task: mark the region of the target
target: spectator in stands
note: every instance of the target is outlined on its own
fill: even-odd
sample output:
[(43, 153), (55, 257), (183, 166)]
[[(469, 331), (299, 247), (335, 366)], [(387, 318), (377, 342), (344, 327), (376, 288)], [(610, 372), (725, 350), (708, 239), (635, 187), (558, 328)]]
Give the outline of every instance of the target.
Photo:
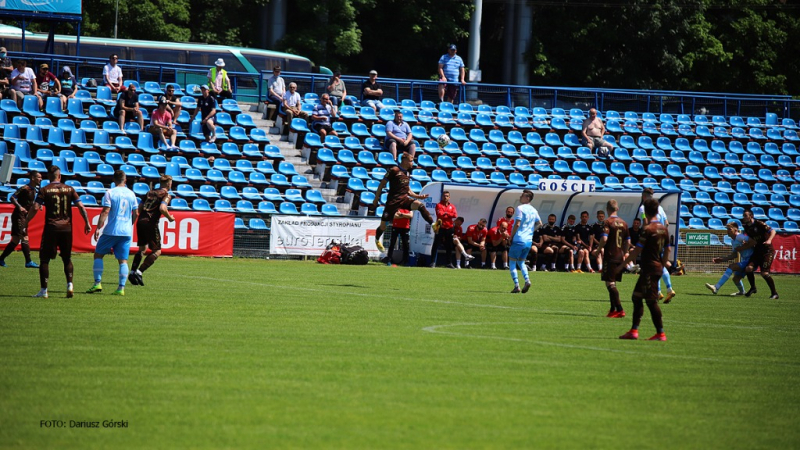
[(167, 110), (168, 104), (167, 100), (163, 98), (159, 100), (157, 109), (152, 113), (149, 132), (154, 136), (155, 143), (162, 142), (167, 149), (177, 149), (175, 144), (177, 137), (174, 127), (172, 114)]
[(209, 69), (207, 76), (208, 80), (208, 85), (212, 94), (221, 105), (223, 99), (229, 99), (233, 98), (232, 85), (225, 69), (225, 63), (222, 58), (218, 58), (215, 62), (215, 66)]
[(121, 67), (117, 64), (118, 58), (117, 54), (112, 54), (109, 59), (109, 63), (104, 66), (103, 73), (104, 84), (111, 89), (112, 96), (122, 91), (127, 90), (123, 84), (123, 75)]
[(336, 117), (338, 113), (337, 107), (332, 103), (329, 94), (322, 94), (319, 104), (315, 105), (311, 118), (311, 128), (321, 136), (323, 140), (328, 133), (334, 136), (338, 135), (331, 125), (331, 119)]
[(294, 117), (298, 117), (307, 120), (309, 115), (301, 109), (302, 103), (301, 95), (297, 91), (297, 84), (292, 81), (289, 85), (289, 91), (285, 93), (283, 101), (283, 110), (286, 115), (286, 124), (283, 130), (283, 135), (288, 135), (289, 131), (289, 127)]
[(8, 90), (10, 86), (10, 80), (9, 76), (14, 69), (13, 61), (7, 56), (7, 51), (5, 47), (0, 47), (0, 99), (5, 98), (8, 94)]
[(174, 122), (176, 122), (179, 116), (182, 109), (182, 104), (179, 97), (175, 95), (175, 86), (171, 84), (166, 87), (165, 93), (160, 95), (157, 99), (158, 103), (163, 99), (167, 101), (167, 111), (169, 111), (172, 116)]
[[(466, 238), (466, 242), (464, 246), (467, 253), (471, 255), (473, 251), (479, 252), (481, 259), (481, 267), (485, 269), (486, 263), (486, 239), (488, 235), (487, 222), (486, 218), (481, 218), (478, 223), (469, 226), (465, 234)], [(467, 268), (471, 267), (467, 264)]]
[(339, 105), (344, 104), (344, 99), (347, 94), (345, 83), (340, 77), (341, 75), (340, 71), (335, 71), (333, 76), (330, 81), (327, 87), (328, 92), (334, 105), (341, 106)]
[(268, 100), (264, 102), (267, 104), (274, 104), (276, 108), (274, 113), (269, 116), (269, 108), (265, 113), (264, 119), (272, 120), (283, 103), (284, 94), (286, 93), (286, 88), (284, 80), (280, 75), (281, 71), (280, 65), (273, 68), (273, 74), (267, 81), (269, 91), (268, 92)]
[(27, 66), (27, 60), (21, 59), (16, 62), (16, 67), (10, 76), (11, 89), (9, 89), (10, 93), (9, 97), (14, 100), (16, 100), (19, 107), (22, 108), (25, 95), (34, 95), (38, 90), (36, 79), (36, 75), (32, 69)]
[(201, 118), (201, 128), (206, 141), (210, 143), (214, 143), (216, 139), (216, 111), (217, 103), (213, 96), (210, 95), (209, 87), (206, 85), (201, 85), (201, 91), (202, 95), (197, 102), (197, 107), (193, 120), (199, 113)]
[(589, 117), (583, 122), (582, 135), (582, 139), (581, 141), (583, 145), (594, 151), (602, 147), (606, 147), (610, 153), (614, 146), (609, 142), (603, 138), (606, 130), (604, 123), (597, 115), (597, 111), (594, 107), (589, 110)]
[(131, 84), (119, 98), (116, 105), (116, 113), (120, 127), (123, 131), (125, 123), (129, 120), (136, 120), (138, 123), (141, 130), (144, 130), (144, 119), (139, 104), (139, 96), (136, 90), (136, 86)]
[(403, 112), (398, 109), (394, 111), (394, 120), (386, 123), (386, 149), (392, 153), (394, 160), (396, 160), (398, 150), (404, 153), (409, 153), (413, 160), (416, 150), (416, 146), (414, 142), (410, 126), (403, 120)]
[(458, 216), (457, 210), (454, 204), (450, 203), (450, 191), (443, 191), (441, 200), (435, 207), (437, 218), (437, 222), (431, 226), (435, 234), (431, 255), (431, 268), (435, 268), (439, 247), (443, 244), (445, 248), (447, 267), (453, 269), (456, 267), (452, 264), (453, 250), (453, 240), (455, 229), (454, 221)]
[(364, 82), (362, 86), (362, 91), (363, 105), (373, 108), (376, 112), (385, 107), (381, 101), (383, 95), (383, 91), (380, 85), (377, 81), (378, 74), (376, 70), (371, 70), (369, 73), (369, 79)]
[(491, 228), (488, 233), (488, 243), (489, 261), (492, 269), (497, 269), (496, 264), (496, 258), (498, 253), (500, 253), (503, 264), (503, 269), (508, 271), (508, 249), (510, 241), (510, 234), (509, 234), (506, 222), (501, 222), (498, 226)]
[(387, 254), (387, 262), (390, 266), (393, 260), (392, 257), (399, 237), (401, 241), (402, 257), (400, 265), (406, 265), (409, 259), (410, 243), (409, 239), (410, 223), (414, 213), (407, 209), (399, 209), (395, 214), (392, 225), (392, 235), (390, 241), (390, 245)]
[(49, 71), (49, 65), (45, 63), (40, 65), (39, 72), (36, 77), (37, 86), (37, 90), (36, 94), (39, 102), (39, 108), (42, 109), (45, 103), (45, 99), (49, 97), (57, 97), (61, 95), (61, 85), (56, 75)]
[(67, 109), (68, 100), (75, 97), (76, 93), (79, 89), (79, 87), (76, 78), (72, 73), (70, 67), (66, 66), (63, 66), (58, 80), (61, 87), (61, 96), (62, 110)]
[(456, 55), (457, 49), (456, 45), (452, 44), (448, 48), (448, 53), (443, 55), (440, 59), (438, 65), (438, 71), (440, 84), (438, 89), (440, 102), (446, 101), (451, 102), (458, 98), (459, 85), (455, 83), (459, 82), (463, 85), (466, 84), (465, 79), (465, 66), (461, 57)]

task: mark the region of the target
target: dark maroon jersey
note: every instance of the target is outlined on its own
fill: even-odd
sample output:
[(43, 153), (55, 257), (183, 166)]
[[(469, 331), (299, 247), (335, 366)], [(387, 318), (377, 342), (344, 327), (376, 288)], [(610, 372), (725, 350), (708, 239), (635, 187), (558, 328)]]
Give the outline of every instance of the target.
[(624, 256), (624, 250), (626, 243), (630, 240), (629, 236), (627, 223), (622, 219), (616, 216), (612, 216), (604, 221), (603, 236), (607, 238), (604, 248), (604, 256), (607, 261), (622, 261)]

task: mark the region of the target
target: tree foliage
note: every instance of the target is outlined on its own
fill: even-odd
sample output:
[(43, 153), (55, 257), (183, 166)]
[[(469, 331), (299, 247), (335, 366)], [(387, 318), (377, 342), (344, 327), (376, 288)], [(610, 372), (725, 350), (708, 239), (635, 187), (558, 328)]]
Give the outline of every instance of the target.
[[(571, 86), (771, 93), (797, 93), (800, 89), (800, 58), (800, 6), (790, 0), (633, 0), (626, 2), (596, 2), (589, 0), (530, 1), (533, 8), (533, 37), (525, 57), (530, 66), (530, 84)], [(460, 55), (466, 59), (472, 1), (408, 0), (287, 0), (287, 33), (275, 48), (308, 57), (317, 64), (340, 69), (347, 73), (364, 73), (374, 68), (385, 77), (429, 78), (436, 72), (436, 63), (448, 43), (458, 43)], [(119, 0), (119, 38), (202, 42), (259, 47), (264, 9), (270, 0)], [(484, 82), (498, 83), (503, 77), (507, 1), (484, 1), (481, 66)], [(94, 36), (113, 36), (116, 0), (84, 0), (83, 33)], [(62, 27), (59, 32), (72, 33), (71, 27)]]

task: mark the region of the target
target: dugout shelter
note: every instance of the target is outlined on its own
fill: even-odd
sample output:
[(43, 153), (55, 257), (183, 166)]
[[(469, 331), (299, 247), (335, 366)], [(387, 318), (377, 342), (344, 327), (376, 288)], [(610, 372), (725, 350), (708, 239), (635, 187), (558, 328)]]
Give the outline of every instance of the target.
[[(581, 211), (588, 211), (590, 216), (589, 223), (595, 223), (597, 210), (605, 210), (606, 202), (611, 199), (616, 199), (619, 205), (619, 216), (631, 226), (641, 204), (641, 191), (594, 191), (593, 182), (564, 180), (541, 180), (547, 182), (544, 186), (540, 185), (538, 190), (533, 188), (534, 198), (531, 203), (537, 210), (545, 224), (549, 214), (556, 214), (556, 224), (560, 226), (566, 224), (569, 215), (574, 214), (578, 224)], [(507, 206), (518, 207), (520, 194), (525, 188), (517, 187), (477, 186), (446, 183), (428, 183), (420, 193), (430, 195), (424, 202), (430, 213), (435, 219), (435, 206), (440, 200), (444, 191), (450, 191), (450, 201), (456, 206), (459, 216), (464, 217), (464, 229), (484, 218), (488, 219), (488, 228), (495, 226), (497, 219), (504, 216)], [(434, 235), (419, 213), (415, 211), (411, 226), (411, 251), (421, 254), (430, 254)], [(655, 191), (654, 198), (658, 199), (667, 215), (670, 223), (670, 236), (677, 236), (680, 206), (680, 191)], [(673, 246), (673, 259), (677, 258), (677, 247)]]

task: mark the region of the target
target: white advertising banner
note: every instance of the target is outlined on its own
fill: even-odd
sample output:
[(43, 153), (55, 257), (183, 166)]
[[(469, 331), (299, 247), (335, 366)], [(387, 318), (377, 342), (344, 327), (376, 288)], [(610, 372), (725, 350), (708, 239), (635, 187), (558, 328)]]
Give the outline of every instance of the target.
[(380, 253), (375, 244), (375, 231), (380, 223), (380, 218), (340, 217), (319, 217), (280, 215), (274, 215), (271, 220), (270, 253), (280, 255), (293, 255), (320, 256), (332, 239), (347, 245), (359, 245), (368, 251), (371, 257), (377, 257)]
[[(581, 211), (589, 211), (590, 223), (596, 222), (596, 211), (605, 210), (606, 202), (610, 199), (616, 199), (620, 208), (620, 217), (632, 224), (641, 203), (641, 192), (627, 191), (594, 191), (594, 182), (563, 180), (547, 180), (547, 185), (544, 190), (534, 190), (534, 198), (530, 205), (535, 207), (545, 223), (549, 214), (555, 214), (558, 226), (566, 223), (569, 215), (574, 214), (579, 223)], [(464, 217), (464, 231), (470, 225), (475, 224), (482, 218), (487, 219), (490, 228), (495, 226), (498, 218), (503, 217), (508, 206), (517, 207), (523, 188), (482, 187), (436, 183), (430, 183), (422, 189), (422, 193), (431, 196), (424, 201), (435, 220), (435, 205), (441, 197), (441, 193), (446, 190), (451, 193), (451, 201), (456, 207), (459, 216)], [(416, 212), (411, 227), (411, 250), (426, 255), (430, 253), (433, 241), (433, 235), (428, 224)], [(655, 196), (661, 203), (670, 221), (670, 234), (676, 234), (679, 208), (679, 193), (656, 192)]]

